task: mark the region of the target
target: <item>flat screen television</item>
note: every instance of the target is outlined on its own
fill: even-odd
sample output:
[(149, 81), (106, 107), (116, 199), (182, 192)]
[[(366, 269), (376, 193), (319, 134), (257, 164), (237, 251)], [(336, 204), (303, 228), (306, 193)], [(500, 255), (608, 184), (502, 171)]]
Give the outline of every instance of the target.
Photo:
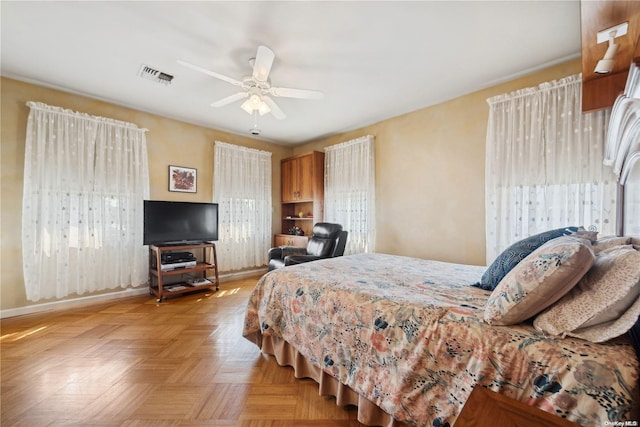
[(218, 241), (218, 203), (185, 202), (144, 200), (144, 245), (175, 245)]

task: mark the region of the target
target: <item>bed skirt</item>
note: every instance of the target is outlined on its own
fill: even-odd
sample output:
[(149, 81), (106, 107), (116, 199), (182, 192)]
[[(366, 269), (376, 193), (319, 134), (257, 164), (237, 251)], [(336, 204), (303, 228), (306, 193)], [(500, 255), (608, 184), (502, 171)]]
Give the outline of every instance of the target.
[(286, 341), (280, 338), (267, 335), (263, 335), (261, 341), (261, 349), (263, 353), (274, 356), (279, 366), (293, 366), (295, 378), (310, 378), (317, 382), (319, 387), (319, 396), (335, 396), (337, 405), (344, 406), (352, 405), (357, 406), (357, 419), (360, 423), (370, 426), (397, 427), (405, 427), (409, 425), (396, 420), (369, 400), (363, 397), (347, 386), (341, 383), (318, 367), (307, 361), (305, 357)]

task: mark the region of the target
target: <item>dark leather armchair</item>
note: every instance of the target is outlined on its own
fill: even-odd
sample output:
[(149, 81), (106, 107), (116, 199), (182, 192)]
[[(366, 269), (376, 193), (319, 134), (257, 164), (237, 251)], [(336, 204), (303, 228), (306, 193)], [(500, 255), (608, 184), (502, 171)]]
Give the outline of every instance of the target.
[(283, 246), (271, 248), (268, 253), (268, 271), (285, 266), (303, 263), (320, 259), (341, 256), (344, 254), (348, 232), (343, 230), (341, 224), (325, 223), (316, 223), (313, 228), (313, 234), (310, 238), (306, 248), (290, 246)]

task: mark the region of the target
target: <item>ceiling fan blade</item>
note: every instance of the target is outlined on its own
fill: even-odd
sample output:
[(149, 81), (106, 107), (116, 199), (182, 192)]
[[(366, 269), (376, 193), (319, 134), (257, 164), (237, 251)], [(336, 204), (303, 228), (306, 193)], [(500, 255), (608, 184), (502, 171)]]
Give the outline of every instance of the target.
[(205, 69), (201, 67), (181, 60), (177, 60), (177, 63), (181, 65), (194, 70), (216, 78), (227, 82), (237, 86), (242, 86), (242, 83), (239, 81), (221, 74)]
[(313, 90), (299, 89), (276, 87), (272, 87), (269, 92), (273, 95), (279, 97), (285, 97), (305, 99), (320, 99), (324, 98), (324, 93), (320, 91)]
[(247, 98), (250, 94), (246, 92), (239, 92), (237, 93), (229, 96), (214, 102), (210, 105), (213, 107), (220, 107), (224, 106), (241, 99)]
[(268, 78), (275, 56), (274, 52), (266, 46), (259, 46), (257, 52), (253, 69), (253, 78), (258, 81), (262, 82), (266, 82)]
[(286, 115), (274, 101), (270, 98), (266, 96), (262, 96), (263, 101), (268, 105), (271, 111), (271, 112), (276, 119), (281, 120), (286, 118)]

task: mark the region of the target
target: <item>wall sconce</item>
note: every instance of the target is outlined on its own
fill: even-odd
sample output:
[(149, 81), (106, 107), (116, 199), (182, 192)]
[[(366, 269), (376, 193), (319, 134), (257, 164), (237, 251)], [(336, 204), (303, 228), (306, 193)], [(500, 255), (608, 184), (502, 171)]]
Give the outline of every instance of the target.
[(628, 22), (615, 26), (597, 33), (597, 43), (601, 43), (608, 40), (609, 45), (603, 58), (597, 62), (594, 72), (598, 74), (607, 74), (612, 72), (615, 65), (615, 56), (619, 47), (614, 41), (615, 38), (627, 34)]

